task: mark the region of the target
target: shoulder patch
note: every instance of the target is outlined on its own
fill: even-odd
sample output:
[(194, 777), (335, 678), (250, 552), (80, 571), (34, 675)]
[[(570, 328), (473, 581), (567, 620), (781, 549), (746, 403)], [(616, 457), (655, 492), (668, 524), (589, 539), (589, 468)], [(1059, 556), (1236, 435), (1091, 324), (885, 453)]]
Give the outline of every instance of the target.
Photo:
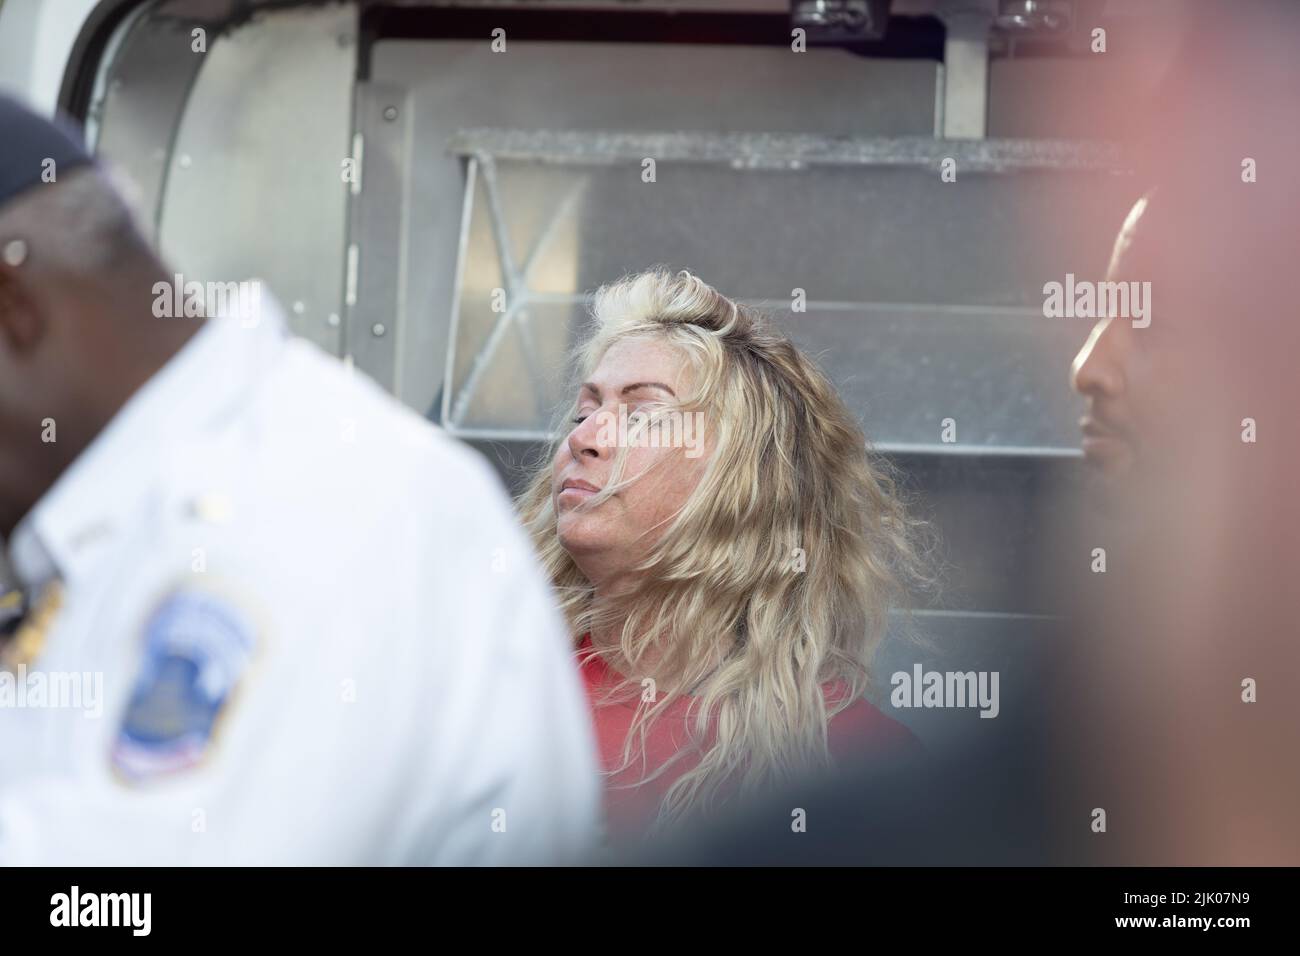
[(170, 595), (147, 621), (141, 665), (112, 752), (113, 765), (121, 776), (133, 782), (184, 769), (199, 763), (207, 753), (217, 721), (252, 659), (256, 636), (250, 618), (225, 598), (207, 591), (183, 590)]

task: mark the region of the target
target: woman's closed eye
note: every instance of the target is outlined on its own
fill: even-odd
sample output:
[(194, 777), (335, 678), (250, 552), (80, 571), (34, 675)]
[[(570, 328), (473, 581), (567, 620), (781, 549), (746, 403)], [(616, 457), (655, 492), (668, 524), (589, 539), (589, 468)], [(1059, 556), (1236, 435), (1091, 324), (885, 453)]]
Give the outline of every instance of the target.
[[(622, 403), (619, 407), (619, 413), (625, 414), (630, 421), (635, 421), (642, 418), (648, 418), (670, 407), (669, 403), (659, 400), (652, 400), (648, 400), (632, 403)], [(574, 424), (580, 424), (590, 415), (599, 413), (600, 409), (596, 407), (581, 407), (569, 421)]]

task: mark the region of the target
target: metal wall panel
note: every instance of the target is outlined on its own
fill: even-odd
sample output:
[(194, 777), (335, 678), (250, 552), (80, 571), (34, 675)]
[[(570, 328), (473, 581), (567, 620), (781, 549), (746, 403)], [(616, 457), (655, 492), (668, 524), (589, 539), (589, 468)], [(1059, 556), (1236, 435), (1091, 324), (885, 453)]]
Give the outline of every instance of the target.
[[(463, 127), (490, 126), (528, 129), (733, 132), (760, 131), (854, 135), (928, 135), (932, 133), (936, 64), (924, 61), (871, 61), (837, 49), (816, 49), (798, 56), (783, 48), (580, 43), (508, 43), (505, 54), (492, 54), (487, 37), (482, 41), (383, 41), (373, 49), (371, 81), (407, 91), (410, 127), (388, 131), (391, 136), (405, 135), (406, 217), (399, 248), (361, 248), (361, 272), (369, 258), (402, 254), (408, 261), (398, 322), (404, 341), (394, 386), (401, 399), (419, 410), (431, 410), (441, 389), (460, 229), (465, 178), (462, 161), (448, 151), (453, 137)], [(395, 318), (360, 300), (357, 322), (361, 327)], [(361, 200), (374, 184), (371, 177)]]
[(295, 331), (337, 355), (341, 348), (348, 184), (343, 179), (343, 161), (351, 156), (353, 83), (356, 49), (356, 11), (349, 4), (263, 12), (226, 33), (211, 38), (175, 137), (164, 193), (160, 235), (163, 252), (190, 278), (200, 281), (232, 281), (255, 277), (262, 279), (284, 305)]

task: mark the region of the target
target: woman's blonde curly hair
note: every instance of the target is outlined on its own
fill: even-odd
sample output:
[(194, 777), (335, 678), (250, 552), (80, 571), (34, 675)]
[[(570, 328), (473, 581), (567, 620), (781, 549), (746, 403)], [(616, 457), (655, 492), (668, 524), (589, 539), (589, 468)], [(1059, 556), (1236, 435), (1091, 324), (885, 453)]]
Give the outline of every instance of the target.
[[(648, 727), (681, 691), (640, 703), (625, 746), (622, 770), (638, 761), (647, 780), (694, 750), (700, 762), (671, 785), (660, 807), (660, 824), (713, 807), (723, 795), (767, 788), (829, 763), (828, 718), (864, 695), (871, 658), (886, 629), (890, 609), (903, 604), (912, 582), (927, 579), (923, 524), (908, 515), (886, 466), (870, 452), (863, 432), (827, 377), (761, 314), (730, 300), (690, 273), (655, 269), (606, 285), (593, 298), (594, 332), (576, 357), (585, 378), (614, 342), (645, 336), (677, 346), (693, 370), (693, 391), (681, 404), (705, 411), (711, 452), (698, 486), (650, 549), (633, 590), (600, 600), (557, 536), (549, 457), (519, 500), (520, 510), (575, 638), (601, 627), (622, 634), (617, 651), (630, 673), (620, 692), (640, 699), (642, 678), (691, 691), (691, 744), (661, 767), (647, 766), (641, 745)], [(842, 681), (846, 693), (828, 702), (821, 687), (828, 681)]]

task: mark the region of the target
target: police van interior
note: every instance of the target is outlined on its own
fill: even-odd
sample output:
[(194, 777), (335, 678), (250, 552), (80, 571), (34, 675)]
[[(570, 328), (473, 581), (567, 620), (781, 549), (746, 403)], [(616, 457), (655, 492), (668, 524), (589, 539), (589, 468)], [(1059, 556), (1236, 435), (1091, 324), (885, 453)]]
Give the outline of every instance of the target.
[[(56, 97), (121, 183), (165, 255), (188, 279), (263, 279), (295, 330), (489, 458), (514, 493), (555, 434), (573, 383), (569, 360), (597, 286), (656, 264), (691, 271), (726, 294), (765, 311), (826, 369), (936, 538), (942, 585), (901, 614), (878, 656), (874, 700), (889, 699), (889, 673), (914, 667), (998, 671), (1006, 709), (1070, 611), (1061, 569), (1081, 560), (1061, 508), (1084, 477), (1068, 369), (1086, 328), (1043, 316), (1045, 278), (1103, 274), (1116, 228), (1137, 194), (1107, 102), (1150, 86), (1152, 56), (1171, 5), (1153, 0), (537, 0), (492, 2), (225, 0), (108, 0), (60, 5), (8, 0), (0, 17), (0, 40), (10, 52), (64, 30), (69, 48)], [(958, 745), (992, 729), (969, 710), (902, 710), (896, 713), (931, 750)]]

